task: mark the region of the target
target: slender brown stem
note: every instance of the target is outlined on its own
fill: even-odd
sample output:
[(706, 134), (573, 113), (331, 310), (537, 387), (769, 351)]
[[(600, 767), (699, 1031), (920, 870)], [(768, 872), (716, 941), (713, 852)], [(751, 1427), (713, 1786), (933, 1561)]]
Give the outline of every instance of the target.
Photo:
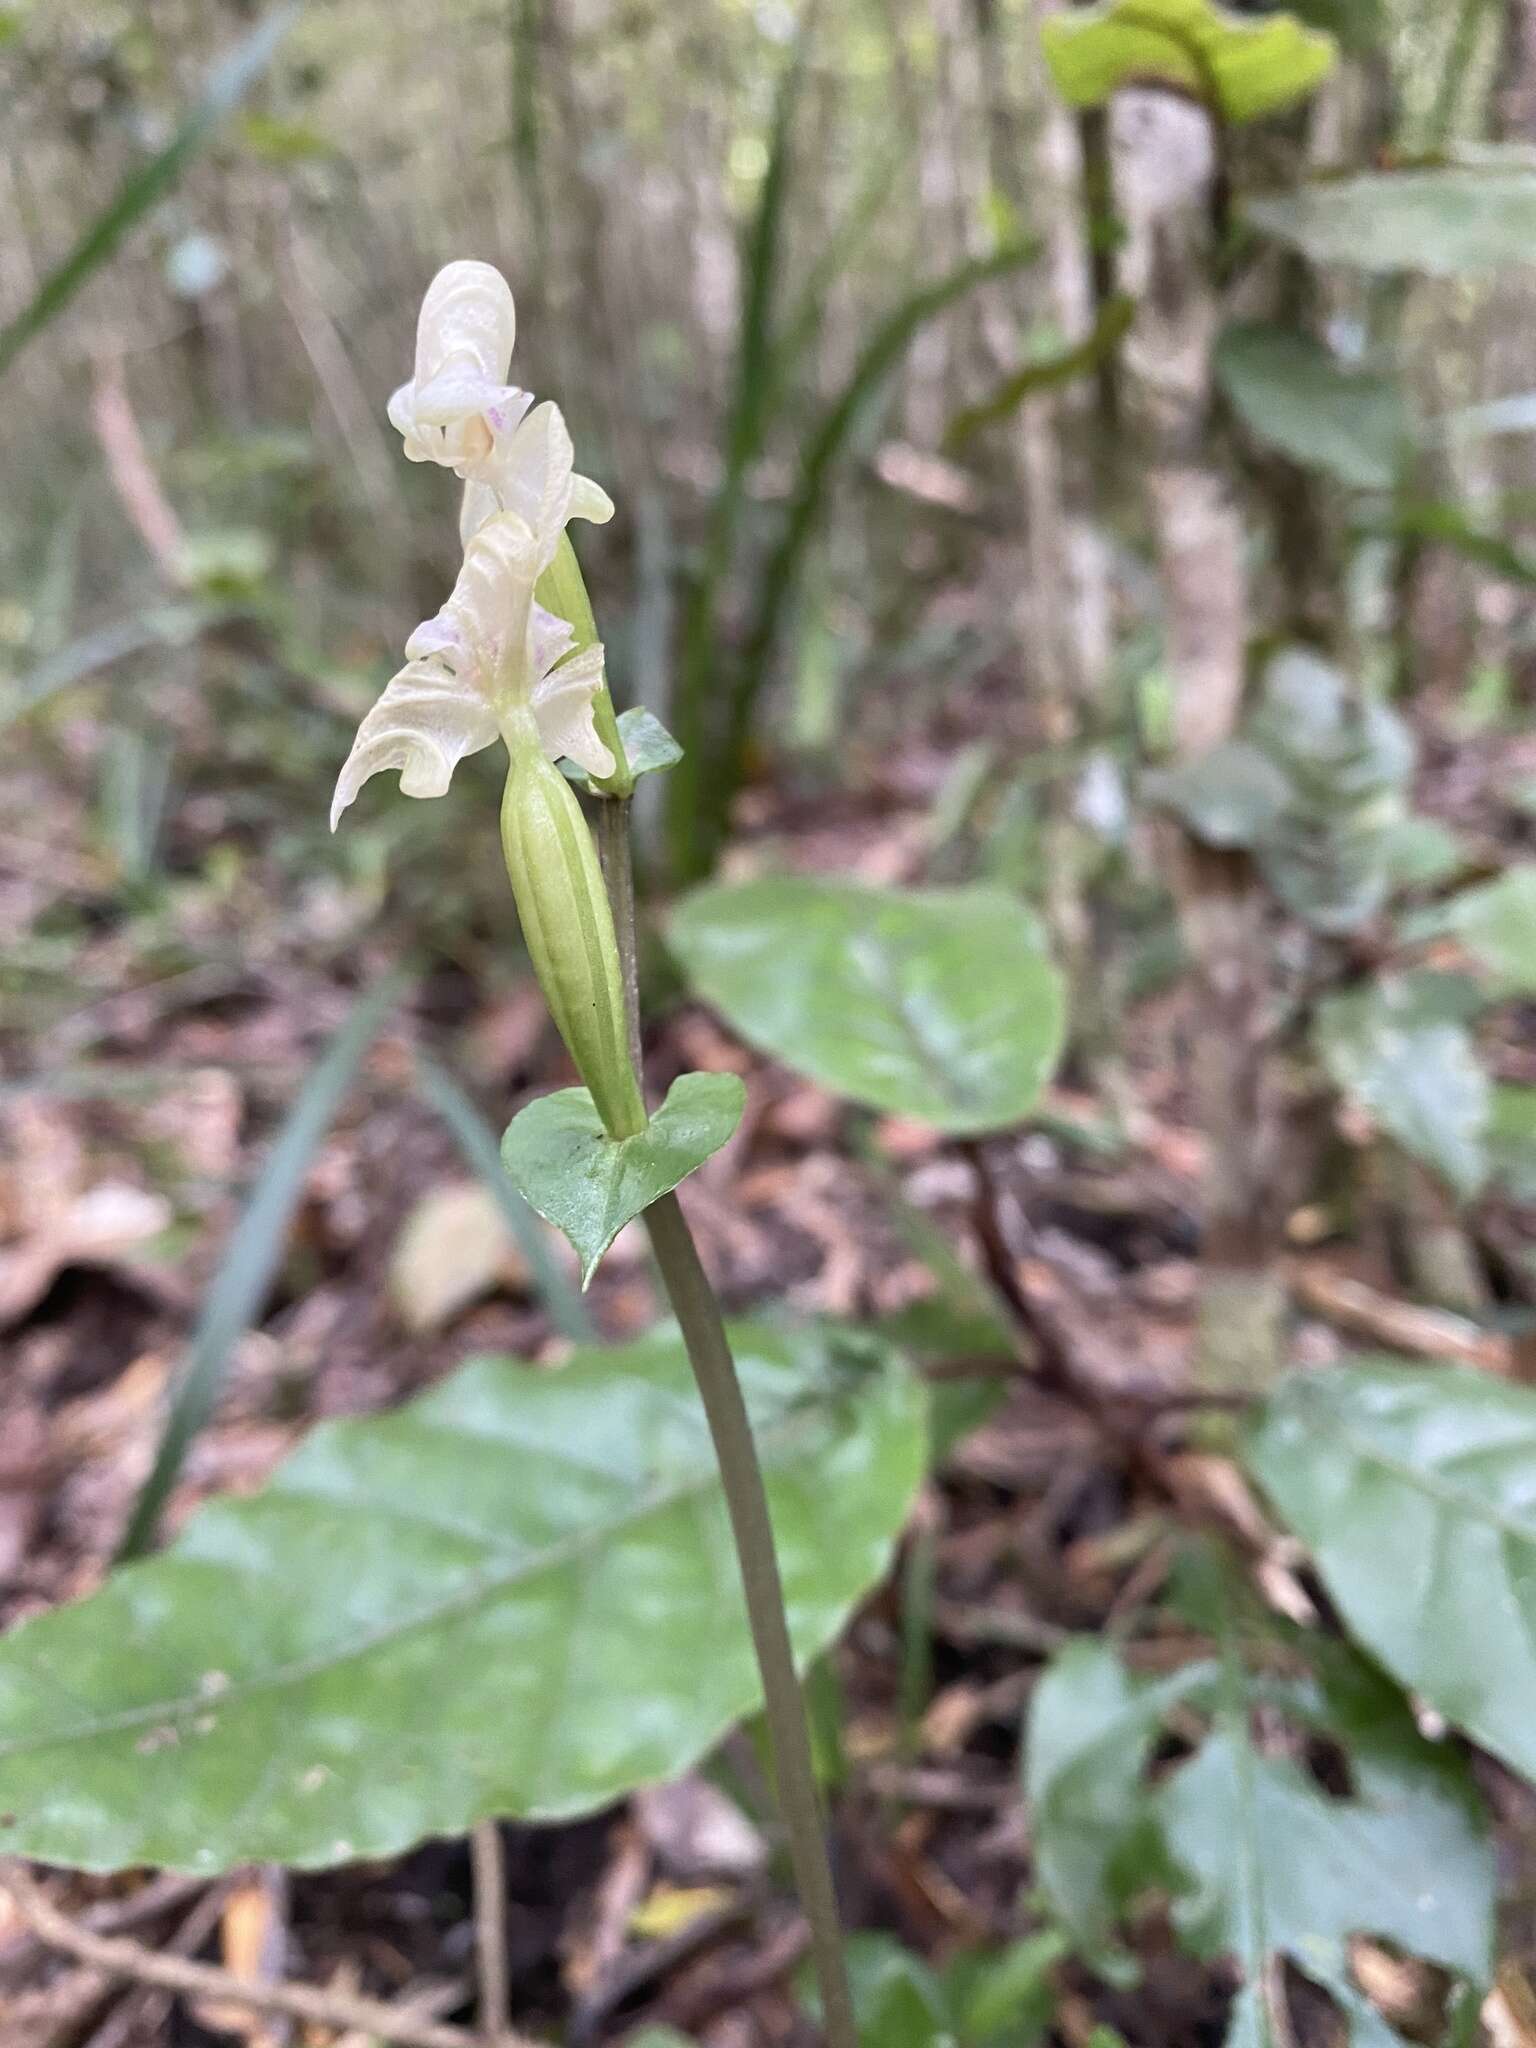
[[(256, 1983), (218, 1967), (144, 1949), (131, 1940), (96, 1934), (76, 1925), (50, 1901), (21, 1865), (11, 1862), (0, 1868), (0, 1884), (31, 1931), (42, 1941), (103, 1972), (191, 1997), (244, 2006), (258, 2012), (279, 2013), (326, 2028), (370, 2034), (401, 2048), (481, 2048), (474, 2035), (460, 2028), (412, 2016), (408, 2009), (363, 1996), (294, 1983)], [(503, 2048), (530, 2048), (530, 2043), (506, 2034)]]
[(506, 1941), (505, 1853), (499, 1824), (493, 1819), (481, 1823), (471, 1832), (470, 1843), (479, 2002), (479, 2028), (488, 2048), (494, 2048), (506, 2039), (510, 2024), (510, 1987)]
[(751, 1428), (720, 1311), (676, 1196), (668, 1193), (646, 1211), (644, 1220), (698, 1384), (722, 1476), (763, 1689), (778, 1797), (796, 1883), (812, 1932), (812, 1957), (822, 1999), (828, 2048), (856, 2048), (857, 2038), (843, 1954), (843, 1944), (803, 1699), (795, 1669), (766, 1494)]
[[(668, 1194), (648, 1208), (643, 1218), (699, 1389), (721, 1474), (762, 1685), (777, 1791), (795, 1881), (811, 1932), (812, 1962), (821, 1996), (827, 2048), (858, 2048), (839, 1917), (804, 1702), (796, 1672), (767, 1497), (753, 1435), (720, 1310), (676, 1195)], [(617, 932), (636, 1073), (641, 1074), (634, 894), (628, 799), (607, 799), (599, 806), (597, 838)]]

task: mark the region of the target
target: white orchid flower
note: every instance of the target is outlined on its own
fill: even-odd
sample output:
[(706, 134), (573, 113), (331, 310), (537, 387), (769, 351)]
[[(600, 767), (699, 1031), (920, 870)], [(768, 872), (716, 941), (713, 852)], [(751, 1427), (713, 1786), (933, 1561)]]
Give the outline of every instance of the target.
[(600, 642), (572, 655), (573, 628), (534, 602), (534, 585), (559, 541), (515, 511), (496, 515), (471, 540), (453, 593), (440, 612), (415, 630), (406, 646), (407, 660), (362, 722), (337, 782), (331, 813), (332, 830), (368, 778), (387, 769), (399, 770), (402, 793), (423, 799), (445, 794), (458, 761), (503, 738), (513, 750), (532, 733), (549, 760), (567, 757), (597, 777), (612, 775), (617, 763), (593, 723), (593, 700), (604, 683), (604, 656)]
[(510, 287), (493, 265), (463, 259), (440, 269), (425, 294), (418, 320), (414, 376), (389, 399), (388, 416), (403, 437), (406, 457), (451, 468), (462, 478), (477, 478), (493, 457), (499, 440), (516, 429), (532, 404), (532, 395), (506, 382), (516, 331), (515, 307)]
[(500, 511), (520, 512), (548, 543), (550, 561), (566, 524), (576, 516), (602, 525), (614, 516), (614, 506), (608, 494), (596, 483), (573, 472), (573, 449), (559, 409), (548, 402), (540, 405), (504, 436), (498, 435), (493, 449), (466, 484), (460, 516), (460, 538), (465, 545)]

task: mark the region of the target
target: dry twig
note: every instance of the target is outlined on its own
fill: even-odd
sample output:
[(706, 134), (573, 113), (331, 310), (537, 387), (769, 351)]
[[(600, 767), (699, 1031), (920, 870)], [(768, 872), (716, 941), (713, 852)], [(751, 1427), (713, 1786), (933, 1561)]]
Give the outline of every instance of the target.
[[(54, 1906), (23, 1866), (11, 1861), (0, 1866), (0, 1883), (30, 1928), (44, 1942), (99, 1970), (190, 1997), (241, 2005), (256, 2011), (278, 2013), (323, 2026), (372, 2034), (399, 2048), (482, 2048), (477, 2036), (460, 2027), (425, 2021), (390, 2003), (359, 1995), (293, 1983), (253, 1984), (222, 1968), (145, 1950), (133, 1941), (90, 1933)], [(527, 2038), (504, 2032), (497, 2048), (536, 2048)]]

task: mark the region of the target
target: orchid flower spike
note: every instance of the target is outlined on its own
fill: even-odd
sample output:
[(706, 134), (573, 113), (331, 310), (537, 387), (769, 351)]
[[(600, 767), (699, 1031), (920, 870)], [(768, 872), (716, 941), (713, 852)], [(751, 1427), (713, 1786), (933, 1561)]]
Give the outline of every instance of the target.
[(604, 656), (600, 642), (573, 652), (574, 628), (535, 601), (535, 585), (557, 555), (572, 495), (571, 444), (558, 408), (547, 402), (530, 417), (519, 479), (519, 509), (495, 514), (470, 540), (455, 588), (440, 612), (417, 628), (406, 645), (407, 660), (362, 722), (337, 782), (331, 813), (332, 830), (371, 775), (396, 768), (404, 794), (425, 798), (444, 794), (459, 760), (503, 738), (514, 752), (533, 738), (548, 759), (568, 758), (599, 778), (615, 772), (615, 756), (594, 725), (594, 700), (604, 686)]

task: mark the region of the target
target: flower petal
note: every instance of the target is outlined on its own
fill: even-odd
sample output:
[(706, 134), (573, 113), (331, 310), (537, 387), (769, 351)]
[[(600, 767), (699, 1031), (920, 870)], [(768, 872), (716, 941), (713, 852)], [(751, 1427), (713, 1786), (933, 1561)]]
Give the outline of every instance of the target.
[(435, 661), (412, 661), (395, 675), (360, 725), (336, 786), (330, 820), (332, 831), (365, 782), (380, 771), (397, 769), (403, 794), (424, 798), (445, 794), (459, 759), (487, 747), (499, 736), (496, 719), (485, 699), (471, 683), (453, 675)]
[(561, 665), (534, 686), (531, 703), (542, 746), (551, 759), (568, 758), (599, 778), (612, 774), (616, 765), (612, 751), (597, 734), (593, 718), (593, 699), (604, 680), (604, 656), (601, 644), (594, 644)]
[(575, 474), (572, 479), (572, 491), (568, 517), (578, 517), (600, 524), (605, 524), (614, 517), (615, 508), (612, 499), (604, 489), (591, 479)]

